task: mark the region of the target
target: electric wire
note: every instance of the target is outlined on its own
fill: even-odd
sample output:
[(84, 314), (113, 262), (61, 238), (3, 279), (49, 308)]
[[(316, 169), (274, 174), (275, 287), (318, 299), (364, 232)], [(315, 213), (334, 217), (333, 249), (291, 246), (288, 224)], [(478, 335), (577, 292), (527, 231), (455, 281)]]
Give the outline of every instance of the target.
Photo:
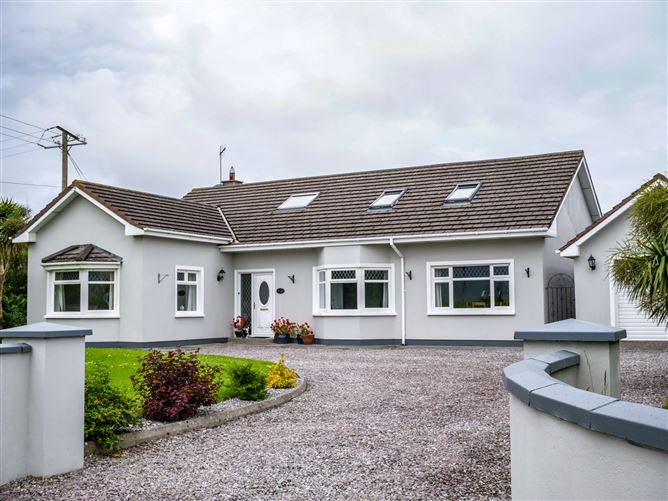
[(60, 186), (54, 185), (40, 184), (32, 183), (28, 183), (12, 181), (0, 181), (0, 185), (1, 184), (20, 185), (25, 186), (41, 187), (56, 188), (60, 189)]
[(39, 148), (35, 148), (28, 150), (7, 155), (0, 157), (0, 159), (5, 159), (11, 157), (12, 157), (26, 153), (27, 153), (43, 149), (42, 147), (37, 147)]
[(40, 131), (45, 130), (47, 130), (47, 128), (41, 127), (38, 126), (9, 116), (2, 114), (0, 114), (0, 117), (7, 119), (26, 125), (33, 127), (40, 130)]

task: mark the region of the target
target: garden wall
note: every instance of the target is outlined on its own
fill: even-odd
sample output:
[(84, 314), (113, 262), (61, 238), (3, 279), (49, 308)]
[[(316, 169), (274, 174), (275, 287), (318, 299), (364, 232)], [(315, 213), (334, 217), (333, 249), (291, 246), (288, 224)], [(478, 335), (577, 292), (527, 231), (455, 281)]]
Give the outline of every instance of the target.
[[(571, 320), (516, 334), (525, 342), (525, 360), (504, 368), (504, 383), (510, 395), (512, 499), (668, 499), (668, 410), (618, 400), (614, 394), (619, 386), (618, 360), (619, 356), (618, 343), (625, 335), (623, 331)], [(596, 373), (605, 373), (608, 382), (603, 392), (595, 393), (582, 388), (598, 386)], [(556, 351), (537, 355), (532, 344), (543, 346), (551, 343)], [(598, 356), (597, 352), (609, 352), (609, 356)]]
[(85, 347), (84, 336), (91, 334), (91, 330), (46, 323), (39, 323), (1, 331), (0, 358), (0, 485), (28, 475), (39, 476), (48, 476), (78, 469), (83, 466), (84, 390)]

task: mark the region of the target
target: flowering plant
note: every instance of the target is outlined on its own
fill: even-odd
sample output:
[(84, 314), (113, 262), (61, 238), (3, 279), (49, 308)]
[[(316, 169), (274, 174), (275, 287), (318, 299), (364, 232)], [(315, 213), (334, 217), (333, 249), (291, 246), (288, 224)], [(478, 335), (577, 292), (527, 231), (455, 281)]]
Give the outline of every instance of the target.
[(310, 335), (314, 334), (314, 332), (312, 328), (308, 322), (301, 324), (296, 327), (297, 335), (302, 336)]
[(279, 334), (288, 335), (292, 337), (296, 334), (296, 324), (292, 322), (288, 319), (282, 317), (274, 320), (271, 325), (271, 329), (274, 334)]
[(242, 316), (237, 316), (233, 318), (232, 325), (235, 331), (243, 331), (248, 328), (249, 324), (248, 320), (246, 317)]

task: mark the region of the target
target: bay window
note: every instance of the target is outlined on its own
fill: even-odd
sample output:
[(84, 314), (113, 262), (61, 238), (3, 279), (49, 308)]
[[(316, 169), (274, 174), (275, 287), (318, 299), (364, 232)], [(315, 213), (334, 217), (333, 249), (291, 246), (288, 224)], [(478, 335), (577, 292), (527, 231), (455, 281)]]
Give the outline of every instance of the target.
[(480, 261), (427, 263), (427, 272), (429, 279), (429, 297), (428, 314), (514, 314), (512, 260), (501, 260), (492, 262)]
[(117, 317), (119, 313), (118, 302), (118, 267), (111, 268), (102, 264), (83, 267), (77, 267), (71, 266), (67, 268), (62, 267), (47, 269), (48, 277), (47, 302), (47, 317), (59, 318), (96, 317)]
[(314, 315), (393, 315), (393, 265), (357, 265), (355, 266), (327, 266), (314, 269)]

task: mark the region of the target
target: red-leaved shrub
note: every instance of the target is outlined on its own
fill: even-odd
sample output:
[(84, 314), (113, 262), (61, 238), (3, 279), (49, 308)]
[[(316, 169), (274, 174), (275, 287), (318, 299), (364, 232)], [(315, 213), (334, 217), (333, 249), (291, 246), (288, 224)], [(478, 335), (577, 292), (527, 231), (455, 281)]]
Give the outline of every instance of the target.
[(142, 359), (140, 368), (131, 378), (134, 387), (142, 400), (142, 413), (145, 418), (152, 420), (170, 422), (186, 419), (193, 416), (199, 407), (214, 404), (218, 390), (222, 384), (222, 380), (219, 376), (220, 368), (202, 363), (196, 356), (197, 352), (189, 353), (177, 349), (176, 351), (162, 352), (152, 350)]

